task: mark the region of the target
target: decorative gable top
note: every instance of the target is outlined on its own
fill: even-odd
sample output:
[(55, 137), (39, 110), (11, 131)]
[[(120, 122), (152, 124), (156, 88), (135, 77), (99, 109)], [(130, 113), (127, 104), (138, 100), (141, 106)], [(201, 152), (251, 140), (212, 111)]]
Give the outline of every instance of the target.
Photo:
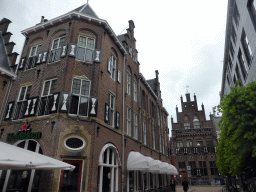
[(99, 18), (95, 12), (89, 4), (88, 3), (86, 4), (81, 6), (77, 8), (70, 12), (75, 12), (73, 11), (81, 13), (85, 15), (87, 15), (91, 17), (99, 19)]
[(16, 78), (16, 76), (13, 72), (10, 66), (10, 64), (6, 50), (6, 49), (3, 36), (2, 37), (2, 33), (0, 30), (0, 72), (3, 74), (7, 74), (9, 76)]

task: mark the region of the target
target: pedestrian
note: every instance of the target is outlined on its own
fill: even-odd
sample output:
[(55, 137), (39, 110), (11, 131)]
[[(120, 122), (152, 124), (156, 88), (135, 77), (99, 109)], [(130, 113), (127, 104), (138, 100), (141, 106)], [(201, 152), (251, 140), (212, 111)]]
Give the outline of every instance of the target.
[(172, 189), (170, 189), (174, 192), (176, 191), (175, 187), (176, 189), (176, 183), (174, 177), (172, 175), (172, 180), (171, 181), (172, 185)]
[(188, 183), (185, 179), (185, 177), (182, 182), (182, 184), (184, 192), (187, 192), (189, 188)]

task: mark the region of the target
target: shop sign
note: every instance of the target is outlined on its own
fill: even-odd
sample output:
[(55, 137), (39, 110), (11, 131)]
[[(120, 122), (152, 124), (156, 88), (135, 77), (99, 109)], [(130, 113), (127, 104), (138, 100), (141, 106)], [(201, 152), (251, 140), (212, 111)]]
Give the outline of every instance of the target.
[(6, 142), (7, 141), (23, 140), (30, 139), (40, 139), (42, 137), (42, 133), (40, 132), (30, 132), (32, 131), (29, 127), (31, 126), (26, 123), (22, 126), (22, 130), (19, 130), (16, 134), (14, 133), (8, 133), (7, 136)]

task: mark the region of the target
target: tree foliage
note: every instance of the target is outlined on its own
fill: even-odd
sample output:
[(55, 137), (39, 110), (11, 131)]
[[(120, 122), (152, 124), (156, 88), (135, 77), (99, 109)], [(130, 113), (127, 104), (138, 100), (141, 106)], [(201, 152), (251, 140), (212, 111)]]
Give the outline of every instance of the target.
[(220, 127), (221, 131), (220, 137), (218, 141), (217, 150), (217, 160), (216, 164), (221, 175), (237, 175), (244, 171), (248, 169), (255, 169), (256, 165), (256, 82), (252, 82), (244, 86), (239, 87), (237, 82), (236, 87), (231, 87), (231, 93), (224, 97), (219, 106), (216, 107), (217, 111), (222, 113), (222, 118), (218, 125)]

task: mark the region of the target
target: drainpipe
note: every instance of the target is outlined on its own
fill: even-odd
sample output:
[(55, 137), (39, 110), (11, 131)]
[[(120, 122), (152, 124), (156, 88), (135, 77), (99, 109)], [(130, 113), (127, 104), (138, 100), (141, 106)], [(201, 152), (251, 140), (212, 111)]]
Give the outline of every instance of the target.
[(124, 106), (125, 96), (125, 57), (126, 53), (124, 53), (123, 69), (123, 115), (122, 117), (123, 121), (122, 125), (123, 123), (122, 128), (122, 187), (121, 191), (123, 192), (124, 190), (124, 155), (125, 151), (124, 146), (124, 112), (125, 104)]

